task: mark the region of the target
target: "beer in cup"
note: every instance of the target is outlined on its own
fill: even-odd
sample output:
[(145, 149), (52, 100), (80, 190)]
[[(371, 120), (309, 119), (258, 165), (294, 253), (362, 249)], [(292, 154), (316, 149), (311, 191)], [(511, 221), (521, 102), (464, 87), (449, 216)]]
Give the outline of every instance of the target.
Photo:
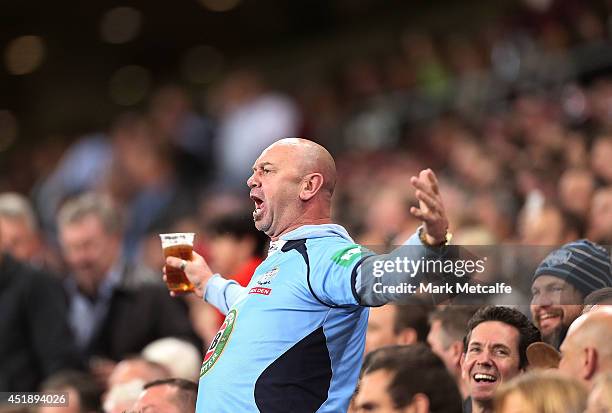
[[(186, 261), (190, 261), (192, 257), (193, 244), (195, 233), (168, 233), (166, 234), (160, 234), (161, 242), (165, 257), (177, 257)], [(189, 280), (182, 269), (166, 266), (166, 282), (169, 290), (178, 293), (192, 292), (196, 289)]]

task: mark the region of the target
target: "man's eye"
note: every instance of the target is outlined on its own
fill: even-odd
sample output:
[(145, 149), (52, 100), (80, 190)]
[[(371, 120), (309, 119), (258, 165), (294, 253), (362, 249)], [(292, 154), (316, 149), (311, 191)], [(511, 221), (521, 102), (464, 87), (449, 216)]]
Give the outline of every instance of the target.
[(479, 348), (475, 347), (472, 348), (471, 347), (469, 351), (472, 353), (478, 352), (479, 350)]
[(265, 169), (264, 167), (263, 172), (265, 174), (266, 174), (270, 172), (272, 172), (268, 169)]

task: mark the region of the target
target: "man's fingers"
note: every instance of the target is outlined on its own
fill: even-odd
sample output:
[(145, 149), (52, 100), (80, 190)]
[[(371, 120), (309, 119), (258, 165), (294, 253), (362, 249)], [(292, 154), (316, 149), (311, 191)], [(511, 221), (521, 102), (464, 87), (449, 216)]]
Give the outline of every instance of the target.
[(427, 169), (428, 173), (427, 176), (432, 188), (433, 192), (437, 195), (439, 194), (439, 184), (436, 176), (434, 172), (430, 169)]
[(414, 177), (413, 177), (410, 182), (416, 190), (420, 190), (426, 192), (432, 196), (436, 195), (435, 189), (429, 181), (429, 180), (418, 179)]
[(434, 218), (433, 214), (413, 206), (413, 207), (410, 208), (410, 213), (417, 218), (422, 221), (427, 222), (431, 222)]
[(180, 269), (182, 265), (184, 260), (180, 259), (181, 258), (173, 257), (170, 256), (166, 258), (166, 265), (167, 265), (174, 268), (178, 268)]
[(418, 200), (424, 202), (428, 209), (429, 209), (433, 211), (437, 211), (441, 210), (441, 206), (437, 199), (435, 197), (431, 196), (425, 192), (420, 190), (417, 190), (415, 194)]

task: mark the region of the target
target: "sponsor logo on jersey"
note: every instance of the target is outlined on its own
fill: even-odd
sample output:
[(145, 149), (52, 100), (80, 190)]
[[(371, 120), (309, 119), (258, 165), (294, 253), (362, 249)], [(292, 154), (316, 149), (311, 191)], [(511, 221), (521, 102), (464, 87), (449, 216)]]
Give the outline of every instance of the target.
[(205, 355), (200, 372), (200, 377), (207, 373), (213, 367), (220, 357), (232, 333), (235, 323), (237, 315), (237, 311), (234, 309), (229, 312), (219, 330), (212, 341)]
[(258, 287), (254, 287), (250, 289), (249, 294), (255, 294), (268, 295), (271, 293), (271, 289), (270, 288)]
[(335, 253), (333, 255), (331, 258), (333, 262), (341, 266), (346, 267), (350, 265), (356, 260), (362, 256), (362, 248), (358, 245), (355, 244), (350, 246), (341, 249)]
[(266, 285), (270, 284), (273, 279), (277, 274), (279, 270), (279, 267), (275, 267), (271, 270), (266, 272), (262, 275), (261, 275), (257, 281), (258, 286), (259, 285)]

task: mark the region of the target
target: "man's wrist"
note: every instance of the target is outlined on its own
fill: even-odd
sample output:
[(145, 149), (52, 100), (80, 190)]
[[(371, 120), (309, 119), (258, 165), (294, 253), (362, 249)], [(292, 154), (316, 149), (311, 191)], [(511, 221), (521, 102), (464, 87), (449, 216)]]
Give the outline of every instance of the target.
[(431, 247), (438, 247), (443, 246), (449, 244), (452, 237), (452, 234), (446, 228), (444, 237), (441, 239), (437, 239), (433, 237), (425, 231), (424, 226), (420, 226), (418, 230), (418, 235), (421, 242), (425, 245)]

